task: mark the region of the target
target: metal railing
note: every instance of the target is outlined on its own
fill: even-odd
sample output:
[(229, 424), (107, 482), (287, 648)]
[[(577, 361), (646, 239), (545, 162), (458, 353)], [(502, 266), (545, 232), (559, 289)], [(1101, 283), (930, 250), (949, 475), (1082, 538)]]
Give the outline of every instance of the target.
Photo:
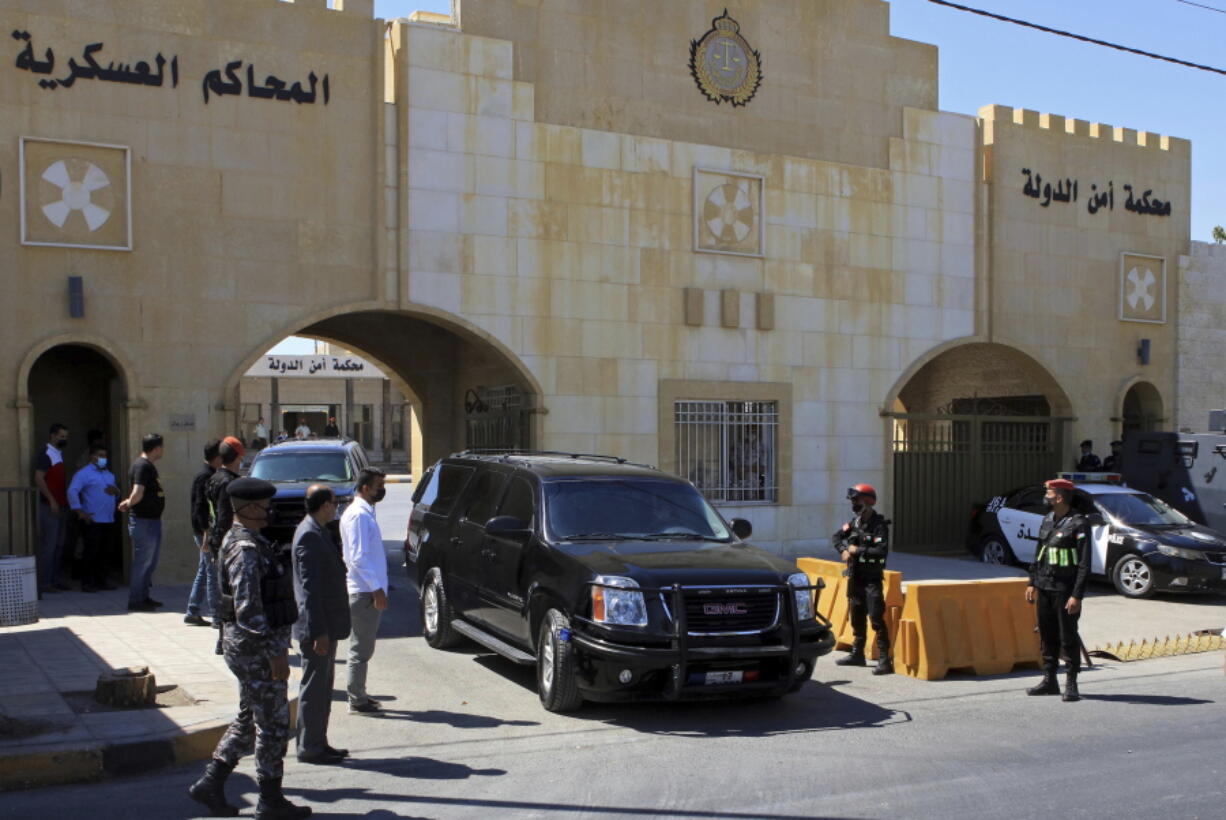
[(730, 504), (747, 503), (774, 503), (778, 501), (778, 436), (779, 414), (778, 403), (773, 401), (731, 401), (682, 400), (674, 402), (677, 472), (692, 482), (713, 502)]
[(0, 536), (4, 539), (0, 544), (0, 554), (9, 554), (22, 556), (35, 555), (36, 551), (38, 524), (38, 501), (37, 490), (32, 487), (0, 487)]

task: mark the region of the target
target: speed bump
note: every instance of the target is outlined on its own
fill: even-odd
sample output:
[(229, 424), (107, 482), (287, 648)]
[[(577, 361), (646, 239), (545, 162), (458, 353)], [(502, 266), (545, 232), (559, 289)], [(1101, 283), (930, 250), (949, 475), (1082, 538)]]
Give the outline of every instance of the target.
[[(830, 621), (836, 640), (836, 649), (850, 650), (854, 641), (847, 596), (847, 578), (842, 575), (846, 567), (843, 562), (811, 558), (797, 558), (797, 566), (815, 583), (819, 578), (826, 584), (817, 601), (817, 612)], [(884, 573), (883, 592), (885, 600), (885, 611), (884, 618), (892, 647), (897, 638), (899, 624), (903, 609), (902, 573), (886, 569)], [(867, 658), (875, 660), (878, 656), (874, 631), (870, 622), (867, 626), (865, 653)]]
[(894, 652), (894, 666), (897, 673), (925, 680), (942, 680), (951, 670), (971, 672), (978, 675), (1004, 674), (1019, 666), (1039, 667), (1040, 661), (1040, 641), (1035, 629), (1035, 608), (1024, 600), (1028, 578), (972, 581), (922, 581), (909, 583)]

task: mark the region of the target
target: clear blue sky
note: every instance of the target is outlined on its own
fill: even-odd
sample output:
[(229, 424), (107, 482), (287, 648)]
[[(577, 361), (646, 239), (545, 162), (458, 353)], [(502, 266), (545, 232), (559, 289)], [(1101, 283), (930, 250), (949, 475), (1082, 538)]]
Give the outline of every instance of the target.
[[(1226, 126), (1226, 76), (1173, 65), (991, 20), (919, 0), (891, 0), (892, 34), (937, 45), (940, 49), (940, 108), (973, 115), (981, 105), (993, 103), (1025, 108), (1185, 138), (1193, 142), (1193, 187), (1192, 238), (1208, 242), (1212, 226), (1226, 223), (1226, 155), (1219, 149)], [(1172, 0), (955, 0), (961, 4), (1140, 49), (1226, 69), (1226, 15)], [(376, 0), (376, 16), (390, 19), (409, 15), (414, 9), (450, 13), (451, 0)], [(1226, 9), (1226, 0), (1195, 0), (1200, 3)]]

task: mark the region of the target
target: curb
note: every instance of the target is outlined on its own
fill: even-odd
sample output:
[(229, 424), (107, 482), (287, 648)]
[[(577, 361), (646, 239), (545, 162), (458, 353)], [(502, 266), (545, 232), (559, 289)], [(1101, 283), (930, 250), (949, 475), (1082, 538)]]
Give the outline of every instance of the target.
[[(0, 756), (0, 792), (15, 790), (95, 781), (106, 778), (149, 773), (158, 769), (208, 759), (232, 721), (226, 719), (211, 721), (181, 732), (112, 743), (96, 743), (81, 747), (66, 747)], [(291, 730), (296, 724), (298, 698), (294, 695), (289, 702)]]
[(384, 482), (386, 484), (412, 484), (412, 475), (386, 475)]

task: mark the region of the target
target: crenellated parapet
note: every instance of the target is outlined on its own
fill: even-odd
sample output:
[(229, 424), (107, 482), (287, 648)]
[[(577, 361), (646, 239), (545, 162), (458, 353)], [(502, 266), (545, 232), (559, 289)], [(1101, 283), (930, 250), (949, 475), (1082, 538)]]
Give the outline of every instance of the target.
[(1164, 151), (1175, 155), (1190, 156), (1192, 144), (1188, 140), (1147, 131), (1094, 122), (1026, 109), (994, 104), (980, 107), (979, 117), (983, 125), (985, 144), (992, 145), (995, 141), (997, 129), (1016, 128), (1050, 132), (1120, 143), (1141, 149)]

